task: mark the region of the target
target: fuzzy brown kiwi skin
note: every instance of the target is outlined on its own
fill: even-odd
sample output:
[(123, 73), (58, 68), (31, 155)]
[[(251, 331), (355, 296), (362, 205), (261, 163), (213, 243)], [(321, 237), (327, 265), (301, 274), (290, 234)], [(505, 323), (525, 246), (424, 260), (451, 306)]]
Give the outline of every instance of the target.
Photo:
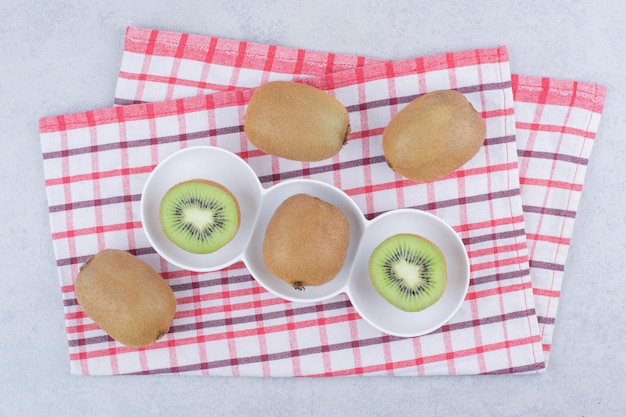
[(176, 311), (176, 299), (170, 287), (155, 270), (138, 258), (128, 252), (115, 249), (104, 249), (93, 256), (89, 257), (81, 267), (74, 283), (74, 291), (78, 303), (88, 316), (111, 337), (126, 346), (138, 348), (150, 345), (167, 333)]
[(349, 243), (349, 223), (344, 213), (337, 207), (316, 197), (306, 194), (296, 194), (288, 198), (279, 205), (269, 222), (264, 236), (262, 253), (264, 262), (270, 272), (296, 289), (301, 291), (308, 286), (317, 286), (325, 284), (335, 278), (344, 264)]
[(430, 182), (450, 174), (471, 159), (483, 145), (486, 132), (485, 121), (467, 99), (460, 93), (454, 90), (439, 90), (422, 95), (409, 104), (391, 119), (383, 133), (383, 151), (388, 166), (397, 173), (414, 182)]
[(351, 131), (349, 116), (346, 108), (335, 98), (323, 90), (300, 82), (284, 81), (273, 81), (263, 85), (254, 92), (248, 104), (244, 120), (244, 131), (249, 141), (256, 147), (266, 153), (292, 160), (312, 162), (327, 159), (338, 153), (347, 142)]

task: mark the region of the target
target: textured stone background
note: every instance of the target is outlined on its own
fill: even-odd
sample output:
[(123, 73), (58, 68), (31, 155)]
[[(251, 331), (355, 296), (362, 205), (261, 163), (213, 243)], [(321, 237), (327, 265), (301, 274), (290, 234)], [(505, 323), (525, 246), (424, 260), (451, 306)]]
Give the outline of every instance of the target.
[[(265, 1), (199, 0), (180, 2), (157, 0), (87, 2), (64, 0), (45, 2), (26, 0), (0, 5), (0, 142), (3, 146), (0, 180), (3, 199), (0, 209), (0, 251), (5, 259), (0, 265), (0, 416), (199, 416), (206, 415), (249, 416), (364, 416), (368, 415), (477, 416), (622, 416), (626, 407), (624, 372), (626, 367), (624, 281), (626, 234), (625, 211), (626, 109), (626, 26), (624, 22), (626, 3), (608, 1), (526, 1), (516, 7), (506, 2), (458, 0), (445, 2), (370, 0)], [(507, 45), (513, 72), (602, 83), (608, 90), (604, 113), (587, 175), (569, 256), (548, 371), (542, 376), (407, 378), (266, 379), (235, 378), (149, 377), (84, 378), (70, 377), (62, 308), (50, 239), (38, 131), (38, 117), (111, 106), (127, 25), (186, 32), (388, 59), (398, 59), (453, 50)]]

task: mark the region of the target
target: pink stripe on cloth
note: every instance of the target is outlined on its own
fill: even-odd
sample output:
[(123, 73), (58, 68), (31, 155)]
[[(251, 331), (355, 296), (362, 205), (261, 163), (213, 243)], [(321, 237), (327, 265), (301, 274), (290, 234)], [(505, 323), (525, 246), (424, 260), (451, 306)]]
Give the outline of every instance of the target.
[[(42, 118), (39, 126), (53, 240), (63, 298), (72, 373), (89, 375), (165, 373), (244, 376), (427, 375), (543, 372), (544, 361), (530, 275), (518, 172), (513, 100), (507, 50), (501, 47), (410, 59), (398, 62), (373, 64), (301, 79), (337, 97), (348, 109), (353, 132), (342, 152), (329, 160), (306, 164), (265, 155), (248, 143), (242, 131), (245, 106), (255, 87), (231, 87), (253, 76), (260, 80), (267, 63), (254, 54), (250, 59), (201, 50), (190, 55), (243, 65), (236, 69), (221, 65), (225, 91), (173, 100), (114, 107), (76, 114)], [(155, 164), (182, 147), (214, 144), (244, 157), (265, 186), (293, 177), (309, 177), (339, 186), (352, 197), (367, 218), (401, 207), (414, 207), (434, 212), (461, 234), (472, 263), (470, 290), (459, 312), (439, 330), (418, 338), (400, 338), (383, 334), (361, 319), (344, 294), (317, 304), (290, 303), (277, 298), (258, 285), (241, 262), (214, 273), (191, 273), (164, 262), (151, 248), (141, 228), (139, 210), (142, 187)], [(459, 171), (431, 184), (416, 184), (399, 177), (387, 167), (377, 141), (390, 118), (418, 94), (450, 86), (451, 79), (488, 121), (487, 139), (481, 151)], [(84, 313), (74, 298), (72, 282), (79, 265), (104, 246), (128, 250), (145, 260), (162, 274), (177, 295), (178, 309), (169, 334), (148, 348), (129, 349), (111, 340)], [(292, 55), (276, 47), (271, 70), (288, 65), (290, 72), (303, 72), (308, 67), (306, 51), (294, 50)], [(185, 58), (198, 38), (189, 35), (182, 50), (171, 43), (171, 34), (149, 33), (156, 43), (163, 35), (169, 44), (151, 48), (156, 53), (164, 48), (178, 54), (178, 76), (190, 70)], [(259, 45), (230, 43), (238, 52), (256, 50)], [(320, 62), (336, 64), (345, 59), (326, 55)], [(197, 62), (198, 74), (214, 70)], [(144, 91), (150, 91), (153, 80), (145, 76)], [(292, 62), (279, 63), (276, 57), (292, 56)], [(250, 62), (261, 66), (261, 73), (250, 69)], [(95, 209), (101, 211), (101, 225), (96, 223)], [(136, 60), (141, 69), (144, 61), (143, 55)], [(97, 198), (92, 192), (96, 187), (101, 191)]]
[[(530, 268), (546, 363), (548, 359), (561, 286), (564, 277), (565, 261), (588, 162), (602, 112), (606, 91), (604, 87), (589, 83), (512, 74), (515, 117), (515, 133), (520, 171), (520, 188), (530, 260)], [(259, 85), (258, 80), (289, 79), (333, 73), (349, 68), (359, 67), (380, 62), (369, 58), (301, 50), (273, 45), (252, 44), (247, 42), (246, 54), (254, 55), (249, 59), (242, 59), (247, 71), (238, 70), (241, 76), (227, 84), (221, 83), (219, 74), (239, 52), (240, 41), (191, 35), (183, 53), (188, 66), (201, 64), (205, 70), (199, 78), (195, 73), (179, 74), (178, 78), (165, 80), (156, 72), (137, 70), (133, 63), (141, 59), (147, 49), (158, 47), (163, 72), (169, 68), (171, 58), (184, 34), (130, 27), (127, 31), (122, 64), (118, 79), (115, 101), (118, 105), (146, 101), (158, 101), (200, 94), (208, 94), (227, 89)], [(465, 54), (442, 54), (430, 59), (427, 65), (434, 70), (461, 65), (472, 51)], [(138, 98), (136, 84), (137, 79), (149, 80), (153, 88), (141, 89), (146, 94)], [(449, 88), (454, 88), (458, 70), (449, 72)], [(263, 57), (270, 50), (272, 58), (270, 68)], [(419, 92), (425, 91), (425, 79), (420, 79)], [(477, 85), (483, 85), (482, 74), (477, 71)], [(402, 188), (397, 188), (397, 200), (402, 203)], [(295, 72), (294, 65), (299, 59), (302, 70)], [(389, 94), (393, 95), (394, 84), (389, 84)], [(551, 173), (559, 173), (558, 178), (550, 177)], [(165, 84), (169, 93), (163, 94), (165, 90), (161, 84)]]

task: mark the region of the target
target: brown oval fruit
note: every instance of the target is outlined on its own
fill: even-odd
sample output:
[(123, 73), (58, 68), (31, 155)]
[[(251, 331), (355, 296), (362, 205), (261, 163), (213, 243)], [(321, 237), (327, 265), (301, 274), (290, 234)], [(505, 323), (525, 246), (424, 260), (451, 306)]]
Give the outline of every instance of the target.
[(244, 131), (251, 143), (259, 149), (269, 154), (296, 161), (317, 161), (326, 159), (335, 155), (347, 141), (350, 131), (349, 117), (346, 108), (334, 97), (322, 90), (302, 83), (285, 81), (273, 81), (265, 84), (255, 90), (248, 104), (244, 122)]
[(388, 164), (394, 171), (411, 180), (418, 182), (432, 181), (452, 173), (472, 158), (479, 150), (483, 144), (486, 132), (485, 122), (465, 97), (459, 92), (452, 90), (440, 90), (425, 94), (416, 99), (394, 116), (383, 132), (383, 151)]
[(309, 194), (296, 194), (286, 199), (277, 209), (270, 220), (265, 233), (263, 245), (263, 256), (266, 266), (274, 275), (300, 290), (308, 286), (316, 286), (324, 284), (335, 278), (343, 267), (349, 245), (350, 231), (349, 222), (340, 208)]
[(74, 285), (75, 295), (80, 306), (91, 319), (115, 340), (129, 347), (142, 347), (151, 344), (167, 333), (176, 311), (176, 299), (169, 285), (151, 266), (128, 252), (115, 249), (106, 249), (99, 252), (85, 262), (78, 273)]

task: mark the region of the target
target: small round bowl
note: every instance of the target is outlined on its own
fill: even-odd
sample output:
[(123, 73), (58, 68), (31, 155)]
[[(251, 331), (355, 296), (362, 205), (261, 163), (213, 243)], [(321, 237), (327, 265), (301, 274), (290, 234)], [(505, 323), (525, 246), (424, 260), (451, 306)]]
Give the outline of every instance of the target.
[[(176, 152), (165, 159), (152, 171), (144, 186), (141, 201), (141, 215), (143, 227), (149, 241), (159, 255), (174, 265), (191, 271), (202, 272), (218, 270), (230, 265), (241, 259), (252, 233), (261, 202), (263, 189), (255, 173), (245, 161), (233, 153), (220, 148), (209, 146), (194, 146)], [(186, 251), (172, 243), (163, 232), (159, 217), (159, 209), (162, 198), (171, 187), (181, 182), (194, 179), (207, 179), (218, 183), (229, 189), (237, 200), (240, 207), (240, 226), (234, 238), (223, 247), (210, 254), (196, 254)]]
[[(369, 222), (366, 226), (355, 260), (348, 288), (348, 295), (354, 307), (361, 316), (374, 327), (388, 334), (403, 337), (414, 337), (429, 333), (437, 329), (447, 322), (457, 312), (465, 298), (469, 286), (470, 272), (469, 259), (462, 241), (453, 229), (441, 219), (427, 212), (414, 209), (399, 209), (384, 213)], [(375, 289), (369, 276), (369, 259), (374, 249), (385, 239), (398, 233), (410, 233), (422, 236), (437, 245), (445, 257), (448, 273), (446, 289), (441, 298), (433, 305), (419, 312), (405, 312), (388, 303)]]
[[(325, 300), (345, 291), (347, 285), (350, 278), (350, 272), (363, 231), (365, 219), (359, 208), (353, 200), (341, 190), (331, 185), (320, 181), (307, 179), (293, 179), (282, 182), (267, 189), (261, 206), (256, 226), (244, 255), (244, 261), (253, 277), (266, 289), (275, 295), (288, 300), (298, 302), (314, 302)], [(302, 290), (297, 290), (287, 283), (274, 275), (268, 270), (263, 260), (262, 251), (264, 237), (267, 226), (276, 209), (284, 200), (293, 195), (303, 193), (315, 196), (341, 209), (348, 219), (350, 228), (350, 240), (345, 262), (340, 272), (334, 279), (327, 283), (319, 286), (309, 286)]]

